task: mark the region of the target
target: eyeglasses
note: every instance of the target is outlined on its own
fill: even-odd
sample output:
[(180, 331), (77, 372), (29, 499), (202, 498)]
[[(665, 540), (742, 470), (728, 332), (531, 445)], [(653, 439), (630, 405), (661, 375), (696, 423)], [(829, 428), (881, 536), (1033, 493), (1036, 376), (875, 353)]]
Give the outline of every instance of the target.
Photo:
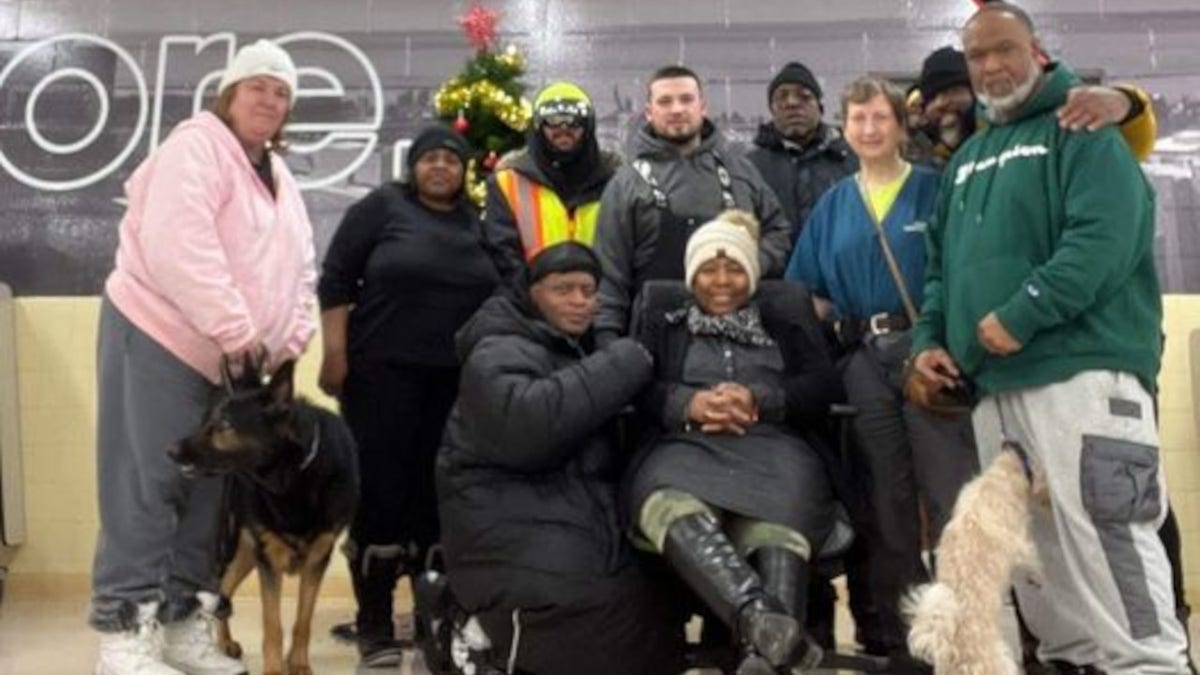
[(565, 113), (550, 114), (540, 118), (540, 122), (543, 127), (547, 127), (559, 129), (578, 129), (584, 127), (584, 120), (577, 115)]

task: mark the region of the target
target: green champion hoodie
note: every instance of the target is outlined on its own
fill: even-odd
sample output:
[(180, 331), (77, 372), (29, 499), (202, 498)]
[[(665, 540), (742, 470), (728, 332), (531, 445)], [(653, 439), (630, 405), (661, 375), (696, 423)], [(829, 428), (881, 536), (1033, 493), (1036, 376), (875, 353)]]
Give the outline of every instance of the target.
[[(914, 331), (913, 352), (943, 345), (983, 395), (1065, 381), (1085, 369), (1131, 372), (1153, 393), (1160, 359), (1161, 298), (1153, 256), (1154, 194), (1118, 130), (1110, 127), (1097, 132), (1070, 132), (1060, 128), (1055, 113), (1079, 79), (1063, 64), (1048, 69), (1040, 86), (1011, 123), (989, 125), (972, 136), (952, 158), (943, 175), (937, 215), (928, 232), (928, 257), (922, 314)], [(977, 323), (992, 310), (1023, 348), (1004, 358), (987, 353), (977, 338)]]

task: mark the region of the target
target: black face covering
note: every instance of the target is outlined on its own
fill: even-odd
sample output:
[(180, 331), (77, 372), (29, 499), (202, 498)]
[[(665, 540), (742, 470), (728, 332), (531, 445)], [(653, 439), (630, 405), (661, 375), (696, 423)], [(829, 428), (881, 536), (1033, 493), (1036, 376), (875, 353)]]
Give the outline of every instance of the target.
[(594, 119), (589, 117), (585, 122), (583, 135), (579, 144), (574, 148), (566, 152), (558, 150), (546, 139), (541, 127), (535, 127), (530, 133), (529, 148), (537, 165), (545, 174), (555, 192), (568, 201), (578, 192), (584, 188), (587, 181), (601, 160), (600, 151), (594, 130)]

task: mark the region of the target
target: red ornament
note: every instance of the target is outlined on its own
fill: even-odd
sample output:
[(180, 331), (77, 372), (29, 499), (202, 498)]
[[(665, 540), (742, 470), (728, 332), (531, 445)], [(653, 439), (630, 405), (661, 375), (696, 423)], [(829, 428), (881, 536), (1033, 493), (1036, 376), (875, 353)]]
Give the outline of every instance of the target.
[(490, 151), (482, 162), (483, 168), (488, 171), (492, 171), (498, 163), (499, 157), (495, 151)]
[(464, 135), (470, 130), (470, 124), (463, 111), (459, 111), (458, 115), (452, 125), (455, 131)]
[(469, 41), (477, 50), (488, 51), (496, 39), (496, 30), (500, 16), (499, 12), (486, 8), (479, 4), (475, 4), (464, 14), (456, 20), (462, 28)]

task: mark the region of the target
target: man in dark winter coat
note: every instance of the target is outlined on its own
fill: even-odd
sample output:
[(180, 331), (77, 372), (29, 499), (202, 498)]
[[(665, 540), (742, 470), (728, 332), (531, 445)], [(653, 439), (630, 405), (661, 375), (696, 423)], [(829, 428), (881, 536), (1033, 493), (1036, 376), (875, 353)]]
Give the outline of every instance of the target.
[(619, 155), (601, 150), (596, 137), (594, 108), (586, 92), (571, 82), (555, 82), (542, 89), (534, 100), (534, 116), (526, 147), (504, 157), (487, 184), (488, 189), (484, 220), (485, 239), (501, 278), (511, 282), (525, 267), (527, 262), (544, 248), (563, 241), (576, 241), (589, 246), (593, 245), (601, 193), (620, 164)]
[(616, 483), (622, 470), (614, 417), (651, 378), (652, 362), (648, 352), (631, 338), (618, 339), (602, 349), (591, 351), (590, 325), (595, 312), (599, 264), (591, 249), (572, 241), (547, 248), (532, 260), (521, 284), (488, 300), (457, 337), (464, 364), (460, 395), (448, 424), (436, 471), (449, 581), (458, 601), (477, 618), (492, 645), (492, 659), (513, 671), (538, 675), (627, 673), (657, 675), (681, 671), (682, 619), (643, 574), (617, 522)]
[(604, 268), (596, 323), (597, 336), (601, 343), (627, 332), (631, 303), (645, 281), (653, 279), (683, 279), (684, 248), (692, 232), (727, 209), (738, 208), (752, 213), (761, 224), (760, 263), (764, 279), (781, 277), (791, 249), (791, 227), (775, 195), (745, 154), (731, 150), (716, 127), (705, 116), (707, 110), (699, 77), (683, 66), (667, 66), (656, 71), (650, 78), (645, 125), (634, 140), (634, 161), (618, 170), (602, 195), (595, 247)]
[[(759, 170), (776, 195), (791, 226), (791, 242), (795, 242), (817, 201), (832, 185), (859, 168), (857, 159), (837, 128), (823, 122), (823, 90), (811, 70), (799, 62), (789, 62), (775, 75), (768, 87), (768, 102), (772, 120), (760, 126), (748, 158)], [(829, 582), (818, 575), (813, 580), (807, 629), (824, 647), (831, 648), (834, 644), (834, 605), (837, 597)], [(858, 590), (866, 573), (859, 575), (854, 556), (848, 562), (853, 598), (851, 604), (863, 641), (869, 641), (873, 620), (867, 617), (866, 590)]]
[(827, 189), (839, 180), (857, 169), (857, 160), (838, 129), (823, 122), (822, 89), (812, 72), (803, 64), (791, 61), (777, 73), (768, 86), (768, 101), (772, 120), (761, 125), (754, 140), (754, 147), (747, 156), (759, 170), (776, 195), (792, 228), (791, 237), (794, 242), (816, 202)]

